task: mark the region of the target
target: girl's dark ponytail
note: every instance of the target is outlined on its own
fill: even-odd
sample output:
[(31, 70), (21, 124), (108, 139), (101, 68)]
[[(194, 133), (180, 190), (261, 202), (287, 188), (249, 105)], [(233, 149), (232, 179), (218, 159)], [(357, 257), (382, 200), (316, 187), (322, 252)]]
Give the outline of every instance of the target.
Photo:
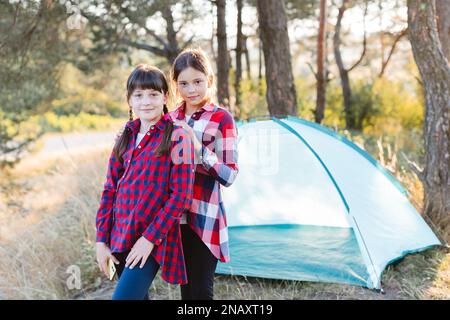
[(126, 127), (123, 132), (117, 140), (114, 146), (113, 151), (115, 157), (122, 163), (123, 163), (123, 159), (122, 157), (128, 146), (132, 132), (130, 128)]
[[(165, 128), (161, 143), (160, 144), (155, 152), (157, 156), (161, 156), (169, 153), (173, 129), (173, 125), (172, 121), (168, 118)], [(166, 105), (164, 103), (163, 111), (165, 116), (168, 112), (168, 109)]]
[[(131, 129), (130, 129), (126, 127), (121, 135), (117, 139), (113, 149), (114, 156), (122, 163), (123, 161), (122, 154), (126, 151), (128, 144), (130, 140), (131, 132), (132, 134)], [(133, 114), (131, 106), (129, 108), (129, 121), (133, 121)]]
[(129, 121), (133, 121), (133, 113), (131, 105), (129, 108)]

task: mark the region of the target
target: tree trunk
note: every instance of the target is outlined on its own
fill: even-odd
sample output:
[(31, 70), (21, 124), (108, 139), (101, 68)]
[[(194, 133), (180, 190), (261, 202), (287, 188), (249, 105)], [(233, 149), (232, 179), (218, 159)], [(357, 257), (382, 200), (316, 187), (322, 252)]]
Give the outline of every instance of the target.
[(315, 121), (320, 124), (324, 117), (326, 97), (326, 76), (327, 78), (325, 62), (326, 48), (326, 0), (320, 0), (320, 7), (319, 32), (317, 46), (317, 66), (316, 103)]
[[(213, 58), (213, 59), (217, 66), (217, 58), (218, 60), (214, 47), (215, 47), (214, 45), (217, 32), (217, 30), (215, 26), (215, 22), (213, 18), (212, 21), (212, 32), (210, 40), (210, 45)], [(211, 2), (211, 16), (214, 17), (214, 11), (215, 3)]]
[(267, 90), (266, 97), (270, 115), (297, 115), (296, 93), (292, 71), (291, 58), (287, 25), (287, 19), (285, 9), (284, 1), (280, 0), (257, 0), (257, 6), (260, 34), (264, 55)]
[(227, 44), (226, 21), (225, 13), (226, 9), (226, 0), (216, 0), (217, 12), (217, 39), (218, 43), (217, 66), (217, 87), (218, 91), (217, 95), (219, 104), (224, 107), (229, 108), (229, 91), (228, 84), (229, 72), (228, 49)]
[(334, 53), (340, 76), (343, 93), (344, 105), (345, 116), (346, 122), (346, 127), (349, 129), (354, 129), (355, 125), (354, 117), (352, 113), (351, 100), (351, 88), (349, 78), (348, 70), (344, 66), (340, 50), (340, 46), (341, 42), (340, 37), (341, 25), (343, 17), (348, 5), (349, 0), (343, 0), (342, 6), (339, 10), (333, 41)]
[(439, 48), (439, 40), (436, 19), (436, 1), (408, 0), (408, 21), (409, 35), (414, 57), (423, 81), (425, 100), (424, 140), (426, 153), (425, 166), (422, 176), (424, 187), (424, 212), (443, 232), (443, 236), (446, 241), (450, 241), (450, 177), (449, 173), (450, 165), (450, 67), (443, 53)]
[(237, 109), (240, 109), (241, 97), (241, 91), (240, 84), (242, 76), (242, 61), (243, 45), (242, 22), (242, 14), (243, 0), (236, 0), (237, 10), (237, 30), (236, 51), (235, 49), (236, 57), (235, 82), (234, 81), (235, 96), (235, 104)]
[(446, 57), (448, 62), (450, 63), (450, 0), (437, 0), (436, 3), (437, 16), (438, 30), (440, 41), (444, 54)]
[(379, 15), (380, 13), (379, 20), (380, 40), (380, 47), (381, 65), (379, 77), (382, 77), (384, 72), (385, 66), (384, 64), (385, 60), (385, 36), (384, 38), (385, 33), (383, 30), (383, 0), (379, 0), (378, 7), (379, 5)]
[(166, 57), (171, 64), (172, 64), (180, 52), (176, 36), (177, 35), (174, 28), (174, 19), (172, 13), (172, 9), (170, 5), (165, 5), (161, 12), (163, 17), (166, 22), (166, 26), (167, 40), (168, 41), (167, 46), (164, 51), (166, 52)]
[(243, 47), (246, 62), (246, 66), (247, 78), (251, 83), (252, 78), (251, 73), (251, 67), (249, 51), (247, 45), (248, 36), (244, 36)]
[[(262, 42), (260, 39), (258, 46), (258, 92), (261, 97), (263, 94), (262, 74), (263, 61)], [(259, 31), (258, 29), (258, 33), (259, 35)]]

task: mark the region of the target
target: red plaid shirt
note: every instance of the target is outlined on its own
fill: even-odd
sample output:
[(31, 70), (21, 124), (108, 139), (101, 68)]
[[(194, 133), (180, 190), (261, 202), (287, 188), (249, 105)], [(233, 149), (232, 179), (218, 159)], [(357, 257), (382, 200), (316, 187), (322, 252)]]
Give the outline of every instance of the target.
[[(221, 185), (227, 187), (233, 183), (238, 173), (237, 132), (233, 117), (227, 110), (209, 102), (193, 114), (188, 123), (193, 129), (198, 140), (202, 142), (202, 154), (196, 160), (193, 201), (186, 218), (187, 223), (198, 235), (210, 250), (214, 256), (222, 262), (230, 262), (227, 222), (221, 192)], [(185, 103), (169, 114), (174, 119), (185, 120)]]
[[(161, 267), (163, 279), (170, 283), (177, 284), (187, 284), (187, 278), (182, 247), (179, 221), (182, 213), (191, 207), (194, 175), (193, 152), (192, 142), (182, 127), (174, 126), (170, 151), (168, 155), (156, 156), (154, 152), (161, 142), (166, 122), (172, 119), (167, 115), (152, 127), (135, 148), (136, 136), (140, 129), (140, 120), (138, 119), (127, 123), (126, 127), (132, 130), (131, 138), (127, 149), (123, 155), (123, 164), (112, 154), (109, 161), (107, 177), (96, 218), (97, 234), (97, 242), (104, 242), (110, 246), (112, 252), (123, 252), (129, 250), (142, 235), (155, 245), (152, 254)], [(186, 161), (173, 161), (175, 152)]]

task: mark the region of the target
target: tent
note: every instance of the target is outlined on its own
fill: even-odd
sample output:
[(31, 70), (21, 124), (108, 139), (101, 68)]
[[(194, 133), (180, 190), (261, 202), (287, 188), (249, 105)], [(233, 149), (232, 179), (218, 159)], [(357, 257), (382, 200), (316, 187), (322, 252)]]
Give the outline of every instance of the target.
[(267, 278), (354, 284), (381, 290), (381, 275), (386, 266), (410, 253), (421, 251), (441, 243), (407, 198), (407, 192), (396, 179), (366, 152), (344, 137), (325, 127), (296, 117), (278, 118), (272, 117), (265, 120), (256, 120), (238, 124), (239, 173), (233, 185), (222, 190), (227, 216), (231, 262), (218, 264), (216, 273)]

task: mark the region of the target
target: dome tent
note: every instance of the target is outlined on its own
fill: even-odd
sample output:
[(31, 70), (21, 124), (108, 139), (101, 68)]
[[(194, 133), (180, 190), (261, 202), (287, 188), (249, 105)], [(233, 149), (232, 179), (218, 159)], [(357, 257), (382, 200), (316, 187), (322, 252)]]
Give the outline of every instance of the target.
[(289, 116), (283, 119), (274, 118), (238, 124), (239, 173), (233, 185), (221, 190), (226, 205), (231, 262), (218, 264), (216, 273), (261, 277), (266, 278), (355, 284), (374, 289), (381, 289), (381, 274), (387, 265), (407, 254), (421, 251), (441, 243), (408, 200), (406, 191), (397, 180), (368, 154), (344, 137), (325, 127), (302, 119)]

